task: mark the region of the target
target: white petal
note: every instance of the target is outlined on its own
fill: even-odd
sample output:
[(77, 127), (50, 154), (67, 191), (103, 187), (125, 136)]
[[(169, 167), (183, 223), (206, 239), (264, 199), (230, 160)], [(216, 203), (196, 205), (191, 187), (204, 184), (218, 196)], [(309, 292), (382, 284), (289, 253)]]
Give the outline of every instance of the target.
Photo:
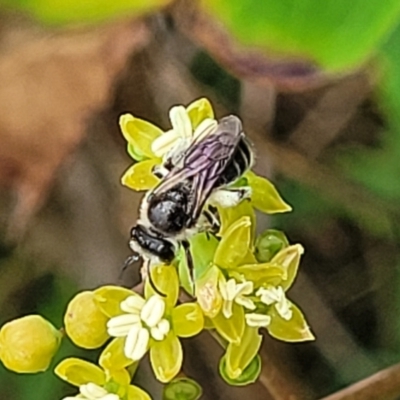
[(226, 284), (226, 292), (227, 296), (226, 299), (229, 300), (233, 300), (236, 294), (236, 283), (234, 279), (232, 278), (228, 280)]
[(107, 330), (110, 335), (116, 337), (126, 336), (131, 327), (135, 325), (140, 324), (140, 316), (132, 314), (125, 314), (123, 315), (117, 316), (110, 319), (107, 323)]
[(282, 318), (286, 320), (290, 320), (292, 317), (293, 313), (290, 302), (285, 298), (285, 299), (275, 304), (275, 307), (277, 311)]
[(211, 134), (215, 131), (218, 125), (217, 121), (213, 119), (207, 118), (201, 122), (195, 130), (193, 134), (194, 139), (197, 141), (201, 140)]
[(116, 394), (108, 393), (108, 394), (100, 399), (98, 400), (120, 400), (120, 397)]
[(172, 107), (169, 114), (171, 122), (173, 128), (181, 138), (192, 138), (192, 127), (190, 119), (186, 111), (185, 107), (181, 106)]
[(265, 327), (269, 325), (271, 321), (271, 317), (270, 316), (256, 313), (251, 313), (245, 315), (247, 325), (251, 327)]
[(227, 299), (228, 297), (227, 288), (227, 284), (225, 279), (223, 278), (219, 280), (218, 285), (219, 283), (219, 288), (221, 296), (223, 299)]
[(238, 296), (235, 300), (236, 303), (250, 310), (254, 310), (256, 307), (254, 303), (251, 299), (242, 296)]
[(157, 295), (152, 295), (146, 302), (142, 309), (140, 316), (141, 318), (150, 328), (155, 326), (159, 323), (163, 316), (165, 311), (165, 302), (161, 297)]
[(272, 287), (268, 289), (262, 288), (260, 288), (255, 295), (260, 296), (261, 303), (262, 302), (267, 305), (270, 305), (280, 300), (282, 296), (278, 288)]
[(246, 282), (239, 284), (236, 287), (236, 292), (235, 296), (248, 295), (252, 293), (253, 291), (253, 282), (249, 281), (246, 281)]
[(179, 142), (180, 138), (179, 133), (174, 130), (170, 130), (158, 137), (153, 141), (151, 145), (151, 149), (156, 156), (158, 157), (162, 157), (162, 156), (170, 151)]
[(140, 313), (140, 311), (145, 303), (145, 299), (140, 296), (136, 296), (132, 295), (134, 296), (129, 296), (128, 298), (121, 302), (120, 306), (121, 310), (127, 313), (138, 314)]
[(163, 332), (158, 327), (152, 327), (150, 331), (152, 338), (158, 341), (162, 341), (163, 340), (165, 336)]
[(89, 383), (79, 386), (80, 392), (86, 399), (91, 400), (95, 400), (100, 398), (103, 397), (108, 394), (107, 390), (93, 383), (89, 382)]
[(223, 306), (222, 311), (224, 316), (228, 319), (232, 316), (233, 312), (232, 311), (233, 301), (229, 300), (225, 300), (223, 303)]
[(170, 324), (168, 320), (164, 319), (163, 319), (158, 323), (157, 327), (164, 335), (168, 334), (168, 333), (170, 330)]
[(149, 339), (149, 333), (147, 329), (138, 327), (133, 327), (128, 334), (125, 342), (124, 351), (126, 357), (133, 360), (133, 361), (137, 361), (141, 359), (147, 351)]

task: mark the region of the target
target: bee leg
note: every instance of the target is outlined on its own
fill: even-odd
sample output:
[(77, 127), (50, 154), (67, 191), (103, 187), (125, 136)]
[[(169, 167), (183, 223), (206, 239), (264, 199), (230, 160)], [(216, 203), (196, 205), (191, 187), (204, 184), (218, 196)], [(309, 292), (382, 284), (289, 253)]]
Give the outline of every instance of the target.
[(209, 205), (208, 208), (204, 209), (202, 213), (206, 221), (207, 226), (206, 226), (205, 230), (207, 237), (208, 239), (209, 237), (209, 233), (217, 233), (220, 227), (220, 220), (219, 220), (217, 211), (215, 207)]
[(168, 173), (169, 172), (168, 168), (165, 167), (161, 165), (156, 165), (152, 168), (152, 172), (157, 178), (161, 179), (165, 177)]
[(239, 204), (242, 200), (250, 198), (251, 194), (251, 187), (240, 187), (238, 188), (232, 188), (226, 189), (228, 188), (221, 189), (214, 191), (209, 200), (211, 204), (218, 205), (223, 208), (228, 208), (233, 207)]
[(134, 254), (128, 257), (127, 258), (122, 266), (120, 271), (119, 280), (121, 280), (124, 273), (129, 266), (140, 259), (140, 256), (136, 254)]
[(191, 283), (194, 284), (194, 265), (192, 255), (190, 249), (190, 244), (187, 240), (183, 240), (182, 243), (183, 249), (184, 247), (185, 255), (189, 271)]

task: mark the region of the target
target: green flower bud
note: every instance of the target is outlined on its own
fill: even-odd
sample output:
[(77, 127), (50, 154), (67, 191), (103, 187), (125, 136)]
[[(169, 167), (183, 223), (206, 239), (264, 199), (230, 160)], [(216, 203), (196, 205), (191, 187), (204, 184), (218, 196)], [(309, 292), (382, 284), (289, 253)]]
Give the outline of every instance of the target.
[(281, 250), (289, 246), (289, 243), (284, 233), (280, 231), (271, 229), (265, 231), (257, 237), (256, 242), (255, 255), (258, 261), (262, 263), (268, 262)]
[(20, 373), (35, 373), (43, 371), (47, 369), (53, 357), (58, 349), (62, 335), (50, 322), (38, 315), (30, 315), (9, 322), (2, 327), (0, 331), (0, 359), (7, 369)]
[(72, 299), (68, 305), (64, 318), (66, 333), (77, 346), (88, 349), (92, 349), (100, 347), (107, 341), (109, 337), (106, 326), (108, 319), (100, 309), (95, 301), (95, 297), (94, 292), (86, 291), (78, 294)]

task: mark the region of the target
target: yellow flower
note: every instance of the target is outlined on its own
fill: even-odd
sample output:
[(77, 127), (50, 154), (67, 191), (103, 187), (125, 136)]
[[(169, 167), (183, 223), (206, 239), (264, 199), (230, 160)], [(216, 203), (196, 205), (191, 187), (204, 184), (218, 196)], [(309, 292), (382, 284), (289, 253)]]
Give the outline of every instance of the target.
[(67, 334), (76, 345), (88, 349), (93, 349), (102, 346), (109, 338), (106, 325), (107, 321), (107, 317), (102, 313), (94, 299), (94, 293), (90, 291), (86, 291), (78, 294), (72, 299), (68, 305), (64, 318), (65, 329)]
[(39, 315), (30, 315), (6, 323), (0, 330), (0, 359), (7, 368), (16, 372), (23, 373), (34, 373), (43, 371), (47, 369), (53, 357), (57, 351), (62, 337), (61, 333), (53, 327), (51, 323), (47, 321)]
[[(216, 129), (217, 125), (217, 121), (213, 119), (213, 114), (211, 106), (207, 99), (201, 99), (196, 102), (191, 104), (187, 109), (182, 106), (176, 106), (171, 108), (170, 113), (170, 120), (173, 128), (162, 135), (156, 138), (152, 143), (151, 147), (153, 152), (157, 157), (161, 157), (165, 160), (170, 158), (174, 159), (178, 155), (184, 152), (195, 140), (200, 140), (208, 135)], [(203, 119), (196, 127), (191, 118), (191, 113), (196, 119), (197, 123), (200, 119), (197, 114), (203, 114)]]
[(288, 321), (292, 318), (293, 312), (291, 308), (291, 304), (286, 297), (282, 286), (272, 287), (274, 286), (270, 286), (266, 288), (260, 288), (255, 294), (260, 297), (260, 301), (265, 304), (269, 306), (270, 305), (274, 305), (279, 315), (284, 319)]
[(147, 121), (135, 117), (129, 114), (122, 115), (120, 118), (120, 125), (122, 133), (128, 144), (128, 152), (138, 163), (134, 164), (126, 171), (121, 179), (122, 184), (134, 190), (139, 191), (148, 190), (152, 188), (157, 184), (158, 180), (152, 173), (154, 167), (160, 165), (169, 157), (174, 157), (189, 147), (193, 141), (201, 138), (207, 135), (215, 129), (217, 125), (211, 104), (206, 98), (201, 98), (193, 102), (186, 108), (182, 106), (171, 107), (170, 114), (172, 129), (164, 133), (161, 129)]
[(138, 387), (130, 384), (131, 378), (130, 374), (124, 369), (117, 369), (111, 370), (103, 369), (92, 363), (76, 358), (67, 358), (57, 365), (55, 372), (58, 377), (79, 388), (79, 393), (75, 396), (68, 396), (62, 400), (70, 400), (80, 399), (89, 400), (151, 400), (151, 397), (144, 391)]
[(111, 368), (113, 360), (118, 366), (125, 366), (138, 361), (149, 351), (151, 364), (156, 377), (162, 382), (168, 382), (176, 376), (181, 368), (183, 357), (182, 347), (178, 338), (194, 336), (202, 330), (204, 325), (204, 319), (200, 308), (197, 303), (187, 303), (176, 306), (179, 290), (178, 276), (174, 267), (165, 265), (152, 268), (153, 282), (161, 293), (166, 293), (165, 297), (161, 296), (146, 282), (144, 297), (130, 290), (111, 286), (99, 288), (95, 291), (96, 299), (100, 307), (109, 318), (107, 325), (109, 335), (115, 338), (109, 345), (101, 358)]
[(248, 309), (253, 310), (256, 308), (253, 301), (245, 295), (251, 295), (253, 291), (253, 282), (249, 281), (246, 281), (242, 283), (238, 283), (232, 278), (227, 281), (225, 278), (221, 278), (219, 282), (219, 287), (220, 291), (223, 301), (222, 311), (225, 317), (229, 319), (232, 315), (232, 307), (234, 302)]

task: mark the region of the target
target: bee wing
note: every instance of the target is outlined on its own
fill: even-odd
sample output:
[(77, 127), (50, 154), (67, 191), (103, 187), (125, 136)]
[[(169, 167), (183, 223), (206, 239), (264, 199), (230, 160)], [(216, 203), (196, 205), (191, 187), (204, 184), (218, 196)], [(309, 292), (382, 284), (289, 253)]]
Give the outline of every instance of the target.
[(217, 130), (211, 135), (207, 136), (202, 140), (196, 143), (189, 148), (182, 158), (180, 163), (170, 171), (157, 187), (154, 189), (153, 194), (169, 190), (178, 184), (187, 180), (191, 180), (191, 188), (193, 200), (189, 205), (188, 214), (192, 216), (192, 221), (198, 219), (204, 205), (211, 193), (217, 180), (221, 175), (235, 150), (242, 136), (242, 125), (239, 118), (233, 115), (224, 118), (220, 120)]

